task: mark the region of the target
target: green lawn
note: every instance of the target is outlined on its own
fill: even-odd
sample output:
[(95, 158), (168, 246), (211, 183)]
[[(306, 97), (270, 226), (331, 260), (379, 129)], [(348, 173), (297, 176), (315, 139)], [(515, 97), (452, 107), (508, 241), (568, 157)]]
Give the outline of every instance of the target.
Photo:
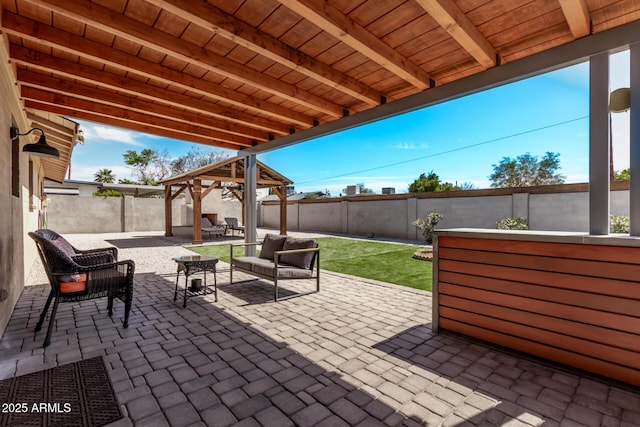
[[(387, 282), (419, 289), (431, 291), (432, 287), (432, 262), (416, 260), (412, 258), (413, 253), (422, 247), (370, 241), (355, 240), (329, 237), (317, 238), (321, 251), (321, 269)], [(229, 262), (229, 245), (215, 245), (211, 246), (201, 246), (189, 248), (197, 253), (217, 256), (225, 262)], [(243, 255), (242, 248), (237, 248), (237, 256)]]

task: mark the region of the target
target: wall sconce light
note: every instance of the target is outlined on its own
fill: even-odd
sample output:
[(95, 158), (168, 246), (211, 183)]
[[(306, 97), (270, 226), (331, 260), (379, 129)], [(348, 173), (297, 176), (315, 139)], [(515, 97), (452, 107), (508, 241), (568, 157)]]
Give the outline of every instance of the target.
[(10, 139), (14, 140), (20, 136), (25, 136), (36, 130), (40, 131), (41, 135), (36, 143), (27, 144), (24, 146), (22, 151), (36, 156), (54, 158), (59, 158), (60, 154), (59, 150), (47, 144), (44, 132), (41, 128), (33, 128), (26, 133), (20, 134), (18, 127), (10, 127)]

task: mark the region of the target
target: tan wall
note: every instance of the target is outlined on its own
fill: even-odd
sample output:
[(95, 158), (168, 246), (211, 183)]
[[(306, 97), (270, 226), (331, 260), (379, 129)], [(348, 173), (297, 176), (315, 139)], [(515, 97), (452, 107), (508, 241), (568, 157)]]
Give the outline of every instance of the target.
[[(588, 184), (567, 184), (555, 186), (508, 189), (478, 190), (461, 192), (403, 194), (387, 196), (378, 195), (306, 200), (288, 203), (287, 228), (292, 231), (321, 231), (365, 236), (372, 233), (376, 236), (420, 241), (421, 237), (413, 223), (417, 218), (426, 218), (430, 212), (438, 212), (444, 215), (437, 228), (496, 228), (496, 222), (504, 218), (521, 216), (526, 217), (532, 230), (566, 231), (588, 232)], [(617, 215), (629, 215), (629, 199), (628, 182), (612, 183), (611, 202), (611, 213)], [(279, 204), (274, 202), (263, 202), (260, 207), (259, 227), (279, 228)]]
[[(0, 336), (2, 336), (20, 294), (24, 286), (24, 279), (37, 255), (35, 246), (26, 233), (37, 228), (38, 214), (40, 199), (37, 192), (38, 184), (34, 188), (36, 192), (32, 202), (36, 209), (30, 212), (29, 189), (29, 155), (19, 153), (19, 197), (12, 195), (12, 143), (9, 137), (9, 129), (13, 121), (22, 130), (27, 129), (28, 124), (22, 114), (11, 67), (9, 62), (5, 44), (0, 44), (0, 115), (0, 282)], [(34, 158), (34, 182), (39, 179), (40, 162)], [(23, 138), (19, 143), (18, 151), (27, 140)]]

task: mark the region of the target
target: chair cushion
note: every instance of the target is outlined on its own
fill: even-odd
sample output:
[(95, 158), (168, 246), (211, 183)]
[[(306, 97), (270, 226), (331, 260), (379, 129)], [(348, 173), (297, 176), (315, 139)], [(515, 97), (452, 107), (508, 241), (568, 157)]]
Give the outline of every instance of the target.
[[(307, 252), (286, 254), (288, 253), (279, 254), (279, 263), (286, 264), (305, 269), (310, 269), (312, 260), (314, 256), (314, 252), (311, 251)], [(287, 237), (284, 244), (283, 249), (284, 251), (298, 249), (304, 249), (317, 248), (317, 243), (312, 239), (298, 239)]]
[(260, 250), (259, 258), (266, 259), (273, 261), (274, 259), (274, 252), (282, 250), (286, 239), (286, 236), (271, 234), (266, 234), (263, 242), (261, 252)]

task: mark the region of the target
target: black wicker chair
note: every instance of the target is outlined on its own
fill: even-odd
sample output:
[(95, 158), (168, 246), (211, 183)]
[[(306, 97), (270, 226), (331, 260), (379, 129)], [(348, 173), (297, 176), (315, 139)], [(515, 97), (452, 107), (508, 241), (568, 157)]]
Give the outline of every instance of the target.
[(112, 317), (113, 309), (113, 301), (116, 297), (125, 303), (124, 329), (128, 327), (128, 320), (133, 298), (133, 280), (135, 265), (132, 260), (117, 261), (117, 248), (113, 247), (87, 250), (80, 250), (72, 246), (69, 242), (52, 230), (42, 229), (27, 234), (35, 241), (51, 286), (51, 291), (34, 332), (38, 332), (41, 328), (52, 300), (54, 301), (47, 333), (43, 346), (49, 346), (56, 313), (59, 302), (74, 302), (104, 297), (108, 297), (108, 314)]

